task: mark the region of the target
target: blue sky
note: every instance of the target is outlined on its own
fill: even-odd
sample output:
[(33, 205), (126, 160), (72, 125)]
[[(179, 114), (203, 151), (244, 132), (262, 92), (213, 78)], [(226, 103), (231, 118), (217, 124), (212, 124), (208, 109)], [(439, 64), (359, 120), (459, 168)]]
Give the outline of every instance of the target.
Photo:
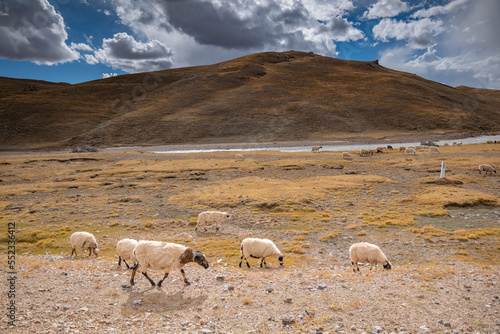
[(350, 60), (378, 60), (383, 66), (416, 74), (428, 79), (454, 86), (463, 85), (482, 88), (500, 89), (500, 1), (494, 0), (258, 0), (0, 0), (0, 76), (35, 79), (59, 82), (78, 83), (116, 75), (214, 63), (257, 52), (297, 50)]

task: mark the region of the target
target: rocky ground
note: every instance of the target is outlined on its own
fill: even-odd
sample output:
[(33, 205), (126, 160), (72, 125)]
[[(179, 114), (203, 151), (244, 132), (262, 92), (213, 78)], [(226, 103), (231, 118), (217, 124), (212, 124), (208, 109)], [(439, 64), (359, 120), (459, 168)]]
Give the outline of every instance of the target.
[[(478, 175), (474, 168), (480, 160), (500, 165), (500, 154), (496, 146), (472, 145), (464, 148), (442, 148), (442, 155), (437, 157), (421, 152), (411, 158), (393, 151), (374, 157), (344, 161), (335, 153), (245, 153), (245, 162), (234, 162), (234, 153), (160, 155), (145, 153), (96, 153), (80, 155), (58, 154), (5, 156), (0, 171), (1, 226), (16, 223), (17, 251), (14, 268), (1, 265), (2, 277), (16, 279), (0, 285), (2, 309), (7, 310), (11, 302), (15, 302), (15, 327), (9, 326), (5, 311), (0, 331), (19, 333), (347, 333), (500, 333), (499, 266), (500, 243), (498, 202), (500, 185), (498, 176)], [(186, 287), (179, 272), (172, 273), (160, 288), (154, 287), (138, 272), (134, 288), (127, 287), (131, 271), (118, 267), (113, 245), (122, 237), (175, 241), (202, 250), (210, 262), (209, 270), (192, 263), (185, 266), (186, 276), (192, 284)], [(285, 265), (281, 268), (276, 259), (269, 259), (270, 268), (258, 268), (256, 259), (250, 259), (251, 268), (239, 268), (239, 241), (248, 236), (271, 237), (285, 254)], [(380, 245), (393, 265), (392, 271), (362, 267), (360, 273), (352, 273), (347, 249), (355, 241), (368, 241)], [(69, 235), (76, 230), (89, 230), (97, 236), (101, 250), (99, 258), (91, 258), (80, 252), (77, 258), (70, 257)], [(213, 230), (194, 232), (193, 217), (208, 207), (228, 210), (233, 216), (218, 233)], [(441, 185), (435, 176), (441, 159), (446, 159), (449, 170), (446, 183)], [(2, 238), (0, 250), (7, 255), (8, 238)], [(150, 276), (157, 282), (164, 274), (151, 271)], [(5, 298), (13, 289), (15, 296)]]

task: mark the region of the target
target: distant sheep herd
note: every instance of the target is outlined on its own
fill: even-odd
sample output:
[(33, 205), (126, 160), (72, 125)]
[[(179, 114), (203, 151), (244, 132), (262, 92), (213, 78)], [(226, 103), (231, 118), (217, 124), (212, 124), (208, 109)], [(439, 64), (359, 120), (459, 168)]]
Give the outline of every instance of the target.
[[(178, 270), (180, 271), (186, 285), (190, 284), (186, 277), (183, 269), (184, 265), (191, 262), (196, 263), (206, 269), (210, 266), (204, 254), (199, 250), (173, 243), (147, 240), (136, 240), (126, 238), (117, 242), (116, 249), (118, 256), (118, 267), (123, 260), (127, 269), (131, 269), (130, 286), (134, 285), (135, 274), (139, 268), (144, 277), (148, 279), (152, 286), (161, 286), (171, 271)], [(276, 257), (282, 267), (285, 258), (271, 239), (247, 238), (241, 242), (240, 251), (241, 255), (239, 265), (240, 269), (244, 260), (249, 269), (248, 257), (258, 258), (260, 266), (268, 268), (265, 258)], [(378, 265), (382, 265), (384, 269), (391, 269), (392, 265), (386, 256), (378, 246), (365, 242), (352, 244), (349, 251), (353, 272), (359, 271), (359, 263), (370, 265), (370, 270)], [(71, 255), (77, 256), (77, 249), (82, 249), (89, 252), (89, 256), (93, 255), (98, 256), (98, 245), (95, 237), (90, 233), (81, 231), (73, 233), (70, 238), (72, 250)], [(202, 227), (206, 232), (208, 227), (215, 227), (216, 232), (222, 231), (222, 222), (231, 218), (230, 213), (219, 211), (204, 211), (199, 214), (195, 231)], [(441, 153), (436, 145), (427, 145), (412, 147), (400, 147), (399, 151), (409, 155), (415, 155), (417, 151), (428, 149), (429, 153)], [(385, 150), (393, 150), (392, 146), (373, 149), (362, 149), (358, 152), (360, 157), (367, 157), (381, 153)], [(164, 272), (164, 276), (157, 284), (148, 276), (148, 269)], [(478, 169), (480, 174), (496, 173), (496, 169), (488, 164), (479, 164)], [(342, 160), (353, 160), (352, 154), (348, 152), (342, 152)], [(243, 161), (244, 157), (240, 154), (236, 154), (235, 161)], [(312, 152), (318, 153), (322, 147), (316, 146), (312, 148)], [(462, 142), (454, 142), (453, 145), (460, 146)], [(487, 142), (492, 145), (495, 142)]]

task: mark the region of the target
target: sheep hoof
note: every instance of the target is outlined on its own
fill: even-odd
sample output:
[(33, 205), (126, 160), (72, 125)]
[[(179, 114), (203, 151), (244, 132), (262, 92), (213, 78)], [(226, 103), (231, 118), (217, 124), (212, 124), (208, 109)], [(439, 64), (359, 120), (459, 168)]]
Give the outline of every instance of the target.
[(132, 286), (135, 284), (129, 284), (131, 285), (126, 284), (123, 284), (121, 287), (125, 289), (132, 288)]
[(188, 281), (185, 281), (186, 286), (188, 286), (192, 284)]

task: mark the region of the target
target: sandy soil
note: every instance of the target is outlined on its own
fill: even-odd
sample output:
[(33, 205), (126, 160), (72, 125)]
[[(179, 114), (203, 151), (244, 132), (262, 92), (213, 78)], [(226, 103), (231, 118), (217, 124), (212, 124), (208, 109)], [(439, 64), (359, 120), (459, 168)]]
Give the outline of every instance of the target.
[[(344, 162), (339, 155), (303, 153), (299, 154), (265, 152), (248, 154), (244, 163), (234, 162), (234, 153), (183, 155), (107, 152), (80, 155), (56, 154), (5, 156), (0, 177), (2, 226), (16, 222), (17, 250), (14, 275), (6, 265), (0, 267), (4, 278), (15, 276), (15, 298), (1, 298), (3, 313), (0, 332), (26, 333), (388, 333), (500, 333), (499, 269), (500, 237), (494, 229), (491, 235), (479, 233), (499, 227), (500, 211), (497, 206), (479, 206), (453, 207), (443, 216), (441, 205), (425, 207), (434, 214), (417, 214), (424, 208), (422, 196), (431, 191), (450, 191), (459, 204), (462, 191), (482, 199), (499, 198), (500, 185), (498, 176), (478, 175), (473, 166), (486, 159), (494, 164), (500, 163), (500, 153), (495, 146), (475, 146), (443, 148), (441, 157), (422, 152), (410, 158), (395, 152)], [(117, 266), (114, 244), (122, 237), (141, 239), (174, 240), (203, 250), (210, 262), (209, 270), (192, 263), (185, 266), (186, 275), (192, 284), (186, 287), (179, 272), (173, 272), (160, 288), (154, 287), (138, 272), (134, 288), (127, 287), (131, 271)], [(250, 259), (251, 268), (239, 268), (238, 242), (248, 235), (273, 238), (285, 255), (285, 265), (281, 268), (276, 259), (269, 259), (270, 268), (259, 268), (256, 259)], [(380, 245), (393, 265), (392, 271), (362, 267), (360, 274), (351, 270), (348, 249), (351, 243), (364, 240)], [(219, 234), (212, 230), (195, 232), (190, 218), (209, 205), (210, 193), (219, 185), (225, 188), (213, 198), (234, 215)], [(100, 258), (90, 258), (80, 251), (78, 258), (69, 257), (68, 234), (80, 229), (92, 231), (98, 238), (101, 250)], [(241, 196), (233, 186), (250, 176), (265, 182), (272, 179), (297, 184), (297, 188), (278, 188), (266, 198), (246, 188)], [(358, 175), (367, 178), (362, 184), (321, 189), (321, 182), (309, 187), (300, 180), (346, 180)], [(435, 184), (436, 165), (443, 158), (448, 162), (450, 180), (464, 183)], [(393, 223), (376, 226), (364, 223), (365, 218), (379, 213), (395, 216)], [(13, 299), (15, 303), (15, 327), (9, 326), (5, 311)], [(40, 230), (41, 239), (28, 240), (30, 234), (24, 229)], [(433, 225), (435, 235), (411, 231)], [(0, 291), (5, 297), (12, 287), (5, 278)], [(460, 239), (456, 230), (465, 230), (478, 234)], [(413, 215), (417, 218), (413, 225), (397, 225)], [(280, 196), (298, 198), (294, 205), (287, 205)], [(151, 271), (150, 276), (157, 282), (164, 274)], [(322, 240), (324, 236), (335, 231), (340, 234)], [(4, 254), (8, 238), (1, 241)], [(192, 203), (190, 198), (197, 198), (201, 203)]]

